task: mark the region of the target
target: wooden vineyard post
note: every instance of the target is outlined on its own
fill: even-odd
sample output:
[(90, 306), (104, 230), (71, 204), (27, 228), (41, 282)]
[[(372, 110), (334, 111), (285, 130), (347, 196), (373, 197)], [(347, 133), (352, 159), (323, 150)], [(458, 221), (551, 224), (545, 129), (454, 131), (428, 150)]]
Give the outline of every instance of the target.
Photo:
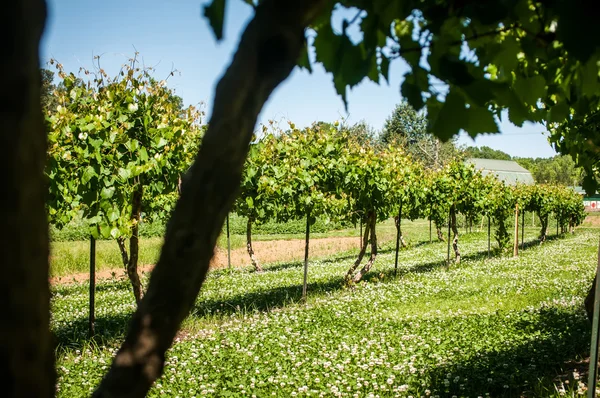
[(432, 243), (432, 221), (430, 217), (429, 222), (429, 243)]
[(488, 221), (488, 230), (487, 234), (488, 242), (488, 258), (492, 257), (491, 256), (491, 219), (489, 213), (487, 217)]
[(447, 261), (446, 263), (448, 267), (450, 264), (450, 242), (451, 224), (451, 220), (450, 211), (452, 210), (449, 210), (448, 224), (447, 247)]
[(307, 290), (307, 274), (308, 268), (309, 246), (310, 223), (310, 210), (307, 214), (306, 226), (305, 243), (304, 269), (304, 275), (302, 295), (302, 300), (306, 302)]
[(230, 236), (229, 217), (229, 212), (226, 219), (226, 227), (227, 239), (228, 259), (228, 269), (231, 270), (231, 253)]
[(519, 212), (518, 207), (518, 202), (515, 207), (515, 222), (514, 239), (513, 252), (513, 256), (518, 256), (518, 236), (519, 230), (518, 232), (519, 223), (519, 219), (518, 215)]
[(362, 230), (363, 232), (362, 223), (362, 216), (359, 222), (360, 235), (359, 246), (362, 250)]
[(396, 245), (395, 260), (394, 277), (396, 277), (397, 276), (398, 260), (399, 251), (401, 226), (402, 208), (402, 201), (400, 201), (398, 218), (397, 233)]
[(525, 212), (523, 209), (522, 213), (522, 217), (521, 234), (521, 250), (525, 249), (524, 248), (524, 238), (525, 220)]
[(588, 380), (588, 398), (592, 398), (596, 397), (596, 389), (598, 377), (598, 357), (599, 327), (600, 305), (600, 277), (598, 277), (600, 272), (600, 242), (599, 244), (597, 266), (595, 282), (596, 283), (595, 288), (593, 313), (592, 322), (592, 329), (590, 353), (589, 371)]
[(96, 243), (95, 239), (92, 235), (90, 238), (90, 257), (89, 296), (89, 335), (91, 339), (95, 334), (95, 286), (96, 278), (95, 274), (96, 262)]

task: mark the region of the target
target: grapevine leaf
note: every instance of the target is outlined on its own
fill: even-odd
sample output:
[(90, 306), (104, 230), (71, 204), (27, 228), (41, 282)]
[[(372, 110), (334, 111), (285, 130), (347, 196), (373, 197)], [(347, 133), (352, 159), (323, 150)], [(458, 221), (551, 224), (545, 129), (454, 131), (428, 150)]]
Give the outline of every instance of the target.
[(222, 40), (223, 36), (223, 31), (225, 15), (226, 0), (213, 0), (210, 4), (204, 7), (204, 15), (208, 20), (210, 26), (215, 36), (217, 41)]

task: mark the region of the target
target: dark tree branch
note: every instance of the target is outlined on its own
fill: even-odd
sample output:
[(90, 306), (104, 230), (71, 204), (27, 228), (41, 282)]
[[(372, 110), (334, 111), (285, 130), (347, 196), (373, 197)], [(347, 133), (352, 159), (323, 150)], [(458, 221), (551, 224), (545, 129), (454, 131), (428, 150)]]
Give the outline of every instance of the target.
[[(520, 27), (517, 25), (511, 25), (510, 27), (506, 27), (483, 33), (479, 34), (475, 33), (473, 35), (462, 38), (464, 39), (457, 40), (447, 43), (450, 46), (459, 46), (466, 42), (467, 42), (485, 37), (498, 35), (498, 34), (512, 30)], [(392, 55), (396, 58), (402, 56), (403, 54), (415, 52), (420, 52), (425, 49), (433, 46), (435, 44), (426, 44), (406, 49), (398, 48), (392, 50)]]
[(301, 0), (294, 2), (275, 0), (265, 0), (256, 9), (255, 15), (243, 34), (232, 63), (217, 86), (212, 116), (195, 162), (183, 180), (182, 193), (168, 226), (159, 261), (151, 275), (147, 292), (134, 315), (125, 341), (116, 356), (109, 372), (94, 393), (94, 397), (143, 397), (163, 371), (165, 353), (171, 345), (180, 325), (191, 309), (207, 273), (217, 238), (238, 191), (243, 166), (259, 112), (275, 88), (290, 75), (304, 46), (306, 27), (320, 12), (326, 0)]
[(2, 270), (0, 280), (0, 299), (3, 315), (0, 337), (0, 383), (3, 397), (54, 397), (55, 391), (54, 347), (50, 330), (50, 308), (48, 224), (45, 205), (47, 194), (44, 172), (47, 144), (40, 99), (39, 45), (46, 21), (46, 5), (44, 0), (8, 0), (3, 2), (0, 17), (0, 53), (2, 57), (0, 72), (3, 80), (0, 86), (0, 143), (5, 150), (0, 159), (0, 169), (2, 173), (2, 194), (0, 198), (0, 262)]

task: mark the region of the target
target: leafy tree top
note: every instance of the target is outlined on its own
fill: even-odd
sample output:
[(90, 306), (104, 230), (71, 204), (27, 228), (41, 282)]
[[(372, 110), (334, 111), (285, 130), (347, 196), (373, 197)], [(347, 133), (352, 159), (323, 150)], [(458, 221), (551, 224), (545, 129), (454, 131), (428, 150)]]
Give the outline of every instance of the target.
[(131, 63), (124, 65), (118, 76), (111, 78), (102, 68), (94, 74), (84, 70), (86, 76), (93, 76), (87, 83), (79, 79), (72, 73), (64, 73), (61, 64), (55, 63), (64, 89), (58, 90), (56, 110), (48, 112), (49, 135), (49, 161), (47, 172), (50, 184), (49, 213), (54, 223), (60, 226), (70, 220), (75, 211), (82, 211), (92, 226), (91, 232), (93, 236), (117, 237), (129, 234), (132, 210), (132, 197), (134, 190), (143, 191), (143, 208), (149, 217), (166, 218), (169, 214), (168, 208), (157, 208), (150, 205), (156, 199), (174, 192), (177, 188), (179, 177), (191, 163), (202, 133), (200, 111), (192, 106), (182, 110), (166, 83), (152, 78), (150, 69), (139, 67), (133, 58)]
[(395, 141), (399, 141), (405, 144), (410, 144), (422, 139), (427, 133), (427, 119), (425, 114), (417, 112), (406, 102), (404, 101), (397, 105), (391, 115), (386, 119), (380, 140), (385, 143), (390, 143)]
[(487, 159), (508, 160), (512, 160), (512, 156), (500, 150), (497, 150), (487, 146), (483, 146), (479, 147), (470, 146), (465, 149), (465, 154), (467, 157)]
[[(441, 139), (447, 140), (464, 130), (474, 138), (480, 133), (499, 133), (497, 119), (502, 109), (507, 109), (509, 120), (519, 127), (526, 121), (557, 123), (575, 120), (587, 127), (560, 129), (552, 137), (560, 152), (573, 155), (591, 176), (593, 167), (597, 167), (598, 142), (589, 143), (589, 131), (595, 131), (585, 121), (598, 111), (600, 92), (599, 70), (600, 50), (600, 25), (596, 22), (595, 2), (582, 0), (556, 0), (546, 1), (522, 0), (485, 1), (471, 0), (411, 0), (401, 1), (379, 0), (314, 0), (324, 7), (312, 25), (313, 47), (317, 62), (332, 74), (334, 87), (346, 104), (348, 88), (354, 87), (366, 78), (376, 83), (389, 80), (390, 66), (394, 60), (403, 59), (409, 66), (401, 86), (401, 94), (415, 110), (427, 109), (428, 128)], [(204, 10), (218, 39), (222, 37), (225, 0), (215, 0)], [(343, 20), (341, 30), (333, 28), (332, 12), (343, 7), (354, 13), (354, 17)], [(310, 69), (311, 63), (308, 50), (298, 60), (298, 65)], [(357, 25), (362, 34), (357, 38), (349, 36), (348, 27)], [(591, 189), (592, 177), (587, 177), (585, 186)], [(262, 1), (245, 0), (257, 7)]]

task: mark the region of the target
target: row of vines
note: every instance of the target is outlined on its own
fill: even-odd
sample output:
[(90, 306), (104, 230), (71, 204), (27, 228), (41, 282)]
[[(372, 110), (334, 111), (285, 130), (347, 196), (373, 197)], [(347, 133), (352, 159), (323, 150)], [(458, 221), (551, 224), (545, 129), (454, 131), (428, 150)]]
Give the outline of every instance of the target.
[[(346, 283), (350, 285), (359, 281), (371, 269), (377, 255), (376, 223), (394, 216), (398, 235), (398, 243), (404, 245), (401, 226), (402, 220), (429, 219), (436, 225), (438, 239), (444, 240), (442, 227), (448, 225), (452, 233), (452, 244), (456, 262), (460, 262), (459, 237), (456, 215), (461, 214), (470, 219), (485, 216), (495, 225), (495, 237), (500, 252), (509, 248), (510, 234), (507, 228), (518, 204), (521, 211), (535, 212), (541, 221), (540, 242), (545, 240), (550, 215), (556, 216), (562, 232), (582, 223), (585, 215), (581, 197), (569, 188), (560, 186), (534, 185), (509, 186), (490, 175), (486, 176), (459, 158), (437, 171), (428, 170), (412, 159), (401, 146), (389, 145), (383, 148), (362, 144), (347, 132), (315, 126), (300, 130), (290, 123), (291, 129), (284, 134), (269, 134), (251, 146), (239, 197), (233, 210), (248, 219), (247, 244), (252, 263), (257, 271), (262, 270), (252, 248), (251, 230), (253, 224), (273, 220), (284, 222), (292, 219), (307, 218), (307, 230), (317, 216), (340, 222), (361, 223), (365, 228), (358, 257), (346, 274)], [(370, 256), (362, 268), (363, 259), (370, 245)]]
[[(378, 252), (376, 222), (395, 217), (399, 244), (403, 244), (401, 221), (428, 218), (436, 226), (438, 238), (443, 239), (442, 227), (447, 224), (453, 233), (452, 243), (456, 260), (460, 262), (459, 237), (456, 218), (459, 213), (471, 219), (485, 215), (496, 225), (495, 236), (500, 251), (505, 250), (510, 239), (507, 224), (517, 204), (525, 211), (537, 213), (542, 223), (540, 240), (544, 242), (549, 215), (555, 214), (563, 231), (580, 223), (584, 216), (581, 198), (568, 188), (538, 185), (510, 187), (490, 176), (485, 176), (458, 158), (437, 172), (424, 168), (399, 145), (375, 146), (338, 127), (317, 125), (302, 130), (291, 124), (289, 131), (273, 134), (264, 129), (262, 138), (251, 143), (238, 198), (232, 211), (247, 218), (247, 246), (251, 261), (257, 271), (263, 270), (252, 246), (252, 226), (269, 221), (282, 222), (301, 219), (306, 220), (305, 280), (310, 229), (316, 218), (365, 225), (358, 257), (346, 274), (345, 280), (348, 285), (356, 284), (372, 267)], [(47, 175), (49, 183), (48, 210), (52, 224), (60, 228), (77, 214), (89, 222), (91, 238), (115, 238), (121, 251), (124, 266), (131, 280), (136, 302), (141, 299), (143, 291), (137, 272), (138, 226), (143, 213), (147, 219), (168, 219), (181, 187), (181, 177), (192, 163), (205, 127), (201, 122), (202, 112), (192, 106), (185, 108), (164, 82), (154, 79), (150, 68), (141, 68), (134, 58), (112, 79), (101, 67), (94, 73), (82, 69), (84, 79), (65, 73), (60, 64), (56, 64), (61, 83), (55, 93), (57, 106), (46, 110), (49, 138)], [(369, 258), (362, 265), (370, 245)]]

